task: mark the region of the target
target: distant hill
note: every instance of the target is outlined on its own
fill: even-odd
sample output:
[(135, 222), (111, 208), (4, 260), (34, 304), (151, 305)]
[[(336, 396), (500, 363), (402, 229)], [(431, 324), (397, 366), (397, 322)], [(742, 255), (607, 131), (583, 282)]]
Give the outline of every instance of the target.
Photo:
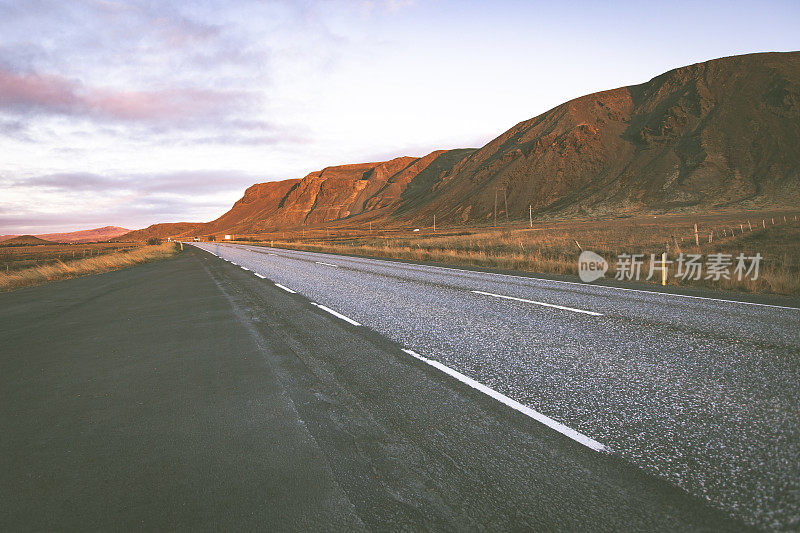
[(76, 243), (95, 242), (106, 241), (118, 236), (128, 233), (131, 230), (115, 226), (106, 226), (99, 228), (63, 233), (56, 233), (37, 235), (39, 237), (45, 239), (59, 242)]
[[(54, 242), (71, 243), (101, 242), (130, 232), (129, 229), (113, 226), (106, 226), (106, 227), (62, 233), (39, 234), (35, 237)], [(5, 235), (0, 237), (0, 241), (8, 238), (15, 237), (15, 235)]]
[(329, 167), (301, 178), (252, 185), (230, 210), (215, 221), (203, 224), (165, 224), (153, 226), (136, 235), (179, 236), (230, 233), (255, 233), (278, 229), (331, 223), (362, 225), (374, 220), (387, 225), (430, 223), (434, 213), (440, 223), (488, 223), (496, 210), (501, 221), (506, 218), (506, 197), (509, 219), (527, 219), (530, 205), (538, 216), (605, 216), (676, 212), (711, 212), (734, 209), (795, 208), (800, 204), (800, 52), (753, 54), (723, 58), (674, 69), (642, 84), (600, 92), (577, 98), (516, 125), (480, 149), (440, 150), (423, 157), (402, 157), (388, 161)]
[(24, 235), (12, 237), (8, 239), (0, 241), (0, 246), (13, 246), (34, 245), (57, 244), (51, 241), (44, 240), (32, 235)]

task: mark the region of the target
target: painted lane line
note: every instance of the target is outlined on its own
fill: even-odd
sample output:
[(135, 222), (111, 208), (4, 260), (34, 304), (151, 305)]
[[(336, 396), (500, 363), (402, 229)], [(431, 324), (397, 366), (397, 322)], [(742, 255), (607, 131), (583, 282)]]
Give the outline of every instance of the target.
[(443, 364), (437, 361), (424, 357), (409, 349), (401, 349), (407, 354), (439, 370), (515, 410), (535, 420), (585, 446), (599, 452), (612, 453), (611, 449), (595, 440), (572, 429), (531, 408), (524, 405)]
[[(553, 280), (531, 276), (526, 276), (461, 269), (450, 267), (445, 267), (422, 265), (411, 263), (415, 265), (444, 270), (449, 270), (466, 273), (479, 274), (485, 274), (493, 276), (497, 276), (508, 277), (517, 279), (542, 282), (542, 286), (548, 283), (554, 283), (579, 286), (583, 287), (633, 292), (661, 296), (686, 298), (711, 301), (723, 303), (748, 305), (781, 309), (800, 311), (800, 308), (795, 307), (744, 301), (732, 300), (675, 293), (669, 293), (653, 290), (636, 289), (593, 284), (581, 282), (575, 282), (559, 280)], [(381, 262), (394, 263), (390, 261), (383, 261)]]
[(241, 266), (239, 267), (246, 271), (250, 271), (251, 270), (243, 266)]
[(254, 272), (254, 275), (262, 279), (266, 279), (266, 276), (262, 275), (258, 273)]
[(296, 291), (293, 290), (289, 288), (278, 283), (275, 283), (275, 286), (287, 292), (292, 294), (296, 294)]
[(327, 307), (317, 303), (311, 302), (311, 305), (313, 305), (324, 311), (329, 313), (355, 326), (361, 326), (360, 323), (345, 316)]
[(547, 307), (574, 312), (595, 316), (603, 316), (602, 314), (597, 312), (574, 308), (547, 303), (509, 296), (473, 290), (472, 293), (484, 295), (499, 298), (517, 301)]
[[(637, 289), (559, 280), (554, 280), (532, 276), (525, 276), (501, 273), (462, 269), (454, 267), (446, 267), (416, 263), (405, 263), (374, 258), (368, 258), (369, 262), (376, 262), (394, 266), (405, 267), (413, 266), (425, 269), (433, 269), (471, 274), (479, 274), (500, 277), (505, 277), (529, 281), (538, 282), (545, 286), (550, 283), (557, 284), (573, 285), (588, 288), (634, 292), (658, 296), (685, 298), (710, 301), (731, 304), (736, 304), (800, 311), (800, 307), (796, 307), (726, 299), (664, 292), (653, 290)], [(354, 262), (357, 266), (360, 262), (353, 259), (367, 259), (356, 256), (352, 257), (334, 255), (338, 259)], [(307, 252), (303, 254), (296, 254), (288, 253), (283, 256), (287, 257), (298, 255), (313, 256), (315, 253)], [(299, 252), (293, 249), (288, 252)]]
[(315, 261), (316, 265), (317, 264), (338, 268), (338, 265), (333, 264), (319, 261)]

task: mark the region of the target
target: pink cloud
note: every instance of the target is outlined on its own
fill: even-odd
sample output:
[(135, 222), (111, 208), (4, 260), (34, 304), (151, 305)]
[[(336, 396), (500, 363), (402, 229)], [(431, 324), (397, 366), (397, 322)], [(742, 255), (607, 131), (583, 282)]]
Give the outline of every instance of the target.
[(232, 107), (233, 103), (241, 99), (241, 95), (229, 94), (207, 90), (169, 90), (153, 92), (137, 92), (131, 91), (121, 92), (102, 89), (88, 91), (85, 100), (86, 107), (94, 114), (122, 120), (183, 119), (206, 115), (216, 115)]
[(56, 109), (67, 109), (78, 104), (79, 100), (75, 93), (75, 84), (63, 77), (32, 74), (18, 74), (0, 69), (0, 104), (4, 107), (40, 107)]
[(21, 74), (0, 69), (0, 109), (15, 111), (27, 111), (31, 110), (56, 114), (83, 115), (98, 118), (125, 121), (153, 121), (189, 119), (221, 114), (242, 103), (245, 96), (241, 93), (194, 89), (172, 89), (156, 91), (122, 91), (99, 87), (88, 87), (79, 82), (58, 75)]

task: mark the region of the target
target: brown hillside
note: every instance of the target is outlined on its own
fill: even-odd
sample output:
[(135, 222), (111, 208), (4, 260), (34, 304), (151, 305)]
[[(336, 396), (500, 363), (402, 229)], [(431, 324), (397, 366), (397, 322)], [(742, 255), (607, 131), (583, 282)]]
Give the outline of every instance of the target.
[(313, 172), (303, 178), (256, 184), (248, 188), (242, 198), (226, 213), (214, 221), (203, 224), (186, 223), (174, 224), (158, 224), (125, 235), (119, 240), (143, 240), (153, 236), (186, 238), (196, 236), (230, 234), (255, 233), (277, 228), (324, 224), (330, 221), (363, 215), (388, 217), (395, 210), (415, 202), (421, 203), (433, 184), (437, 183), (453, 166), (472, 150), (435, 151), (424, 157), (401, 157), (389, 161), (327, 167), (321, 171)]
[(747, 208), (797, 206), (800, 196), (800, 52), (735, 56), (675, 69), (643, 84), (580, 97), (512, 128), (456, 167), (437, 190), (437, 199), (429, 208), (458, 221), (485, 220), (492, 216), (496, 188), (500, 188), (502, 210), (502, 187), (507, 189), (510, 215), (517, 218), (527, 217), (528, 204), (538, 211), (563, 214), (578, 213), (613, 214), (637, 212), (702, 211), (731, 207)]
[(203, 231), (207, 233), (234, 233), (244, 227), (256, 227), (279, 211), (282, 202), (286, 195), (301, 180), (297, 179), (291, 179), (275, 182), (269, 182), (256, 184), (248, 188), (242, 198), (235, 203), (231, 209), (219, 218), (203, 226)]
[(387, 224), (424, 223), (435, 213), (442, 223), (485, 223), (492, 218), (497, 194), (499, 219), (505, 220), (503, 190), (507, 193), (510, 219), (527, 218), (529, 204), (539, 216), (612, 215), (676, 212), (713, 212), (732, 209), (779, 208), (800, 206), (800, 52), (754, 54), (724, 58), (675, 69), (642, 84), (596, 93), (572, 100), (534, 118), (521, 122), (479, 150), (466, 149), (434, 152), (422, 158), (402, 157), (385, 162), (329, 167), (300, 179), (251, 186), (229, 212), (207, 225), (155, 225), (136, 235), (174, 235), (264, 232), (278, 228), (318, 225), (345, 219), (357, 225), (373, 219)]
[(204, 226), (204, 223), (197, 223), (182, 222), (178, 223), (165, 223), (155, 224), (143, 229), (135, 230), (110, 240), (120, 242), (143, 241), (151, 237), (167, 238), (168, 237), (184, 237), (199, 234), (198, 230)]

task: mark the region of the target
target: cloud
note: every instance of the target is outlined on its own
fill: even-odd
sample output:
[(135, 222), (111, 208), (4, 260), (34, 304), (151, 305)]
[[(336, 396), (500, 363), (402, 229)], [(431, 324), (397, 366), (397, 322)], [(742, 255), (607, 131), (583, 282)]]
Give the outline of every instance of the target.
[(14, 136), (22, 140), (31, 141), (32, 139), (28, 133), (28, 125), (24, 122), (20, 120), (0, 120), (0, 135)]
[(121, 176), (106, 176), (88, 173), (63, 173), (38, 176), (15, 182), (4, 189), (4, 197), (0, 198), (0, 234), (43, 233), (74, 230), (113, 225), (134, 229), (145, 227), (155, 222), (208, 221), (217, 217), (227, 210), (249, 185), (260, 180), (239, 173), (222, 171), (218, 172), (185, 172), (152, 176), (137, 175)]
[(378, 7), (390, 12), (397, 12), (403, 9), (414, 6), (417, 4), (416, 0), (363, 0), (361, 3), (362, 8), (365, 12), (370, 13)]
[(14, 186), (21, 187), (48, 188), (49, 189), (67, 189), (72, 191), (101, 190), (108, 190), (112, 182), (103, 176), (89, 173), (57, 173), (47, 175), (37, 176), (21, 181), (16, 182)]
[(212, 116), (220, 116), (234, 109), (244, 107), (250, 100), (245, 93), (236, 91), (220, 91), (208, 89), (170, 89), (154, 91), (122, 91), (100, 87), (91, 87), (58, 75), (31, 73), (21, 73), (0, 69), (0, 109), (18, 113), (36, 112), (63, 115), (77, 115), (117, 121), (136, 121), (153, 122), (182, 121)]
[(117, 193), (134, 193), (139, 197), (154, 195), (177, 195), (186, 196), (210, 194), (233, 191), (240, 191), (259, 180), (258, 176), (237, 171), (221, 170), (209, 170), (205, 171), (189, 171), (154, 174), (143, 174), (139, 173), (119, 175), (104, 175), (82, 172), (45, 174), (13, 181), (12, 187), (19, 189), (45, 189), (49, 191), (67, 193), (91, 192), (96, 193), (112, 192)]

